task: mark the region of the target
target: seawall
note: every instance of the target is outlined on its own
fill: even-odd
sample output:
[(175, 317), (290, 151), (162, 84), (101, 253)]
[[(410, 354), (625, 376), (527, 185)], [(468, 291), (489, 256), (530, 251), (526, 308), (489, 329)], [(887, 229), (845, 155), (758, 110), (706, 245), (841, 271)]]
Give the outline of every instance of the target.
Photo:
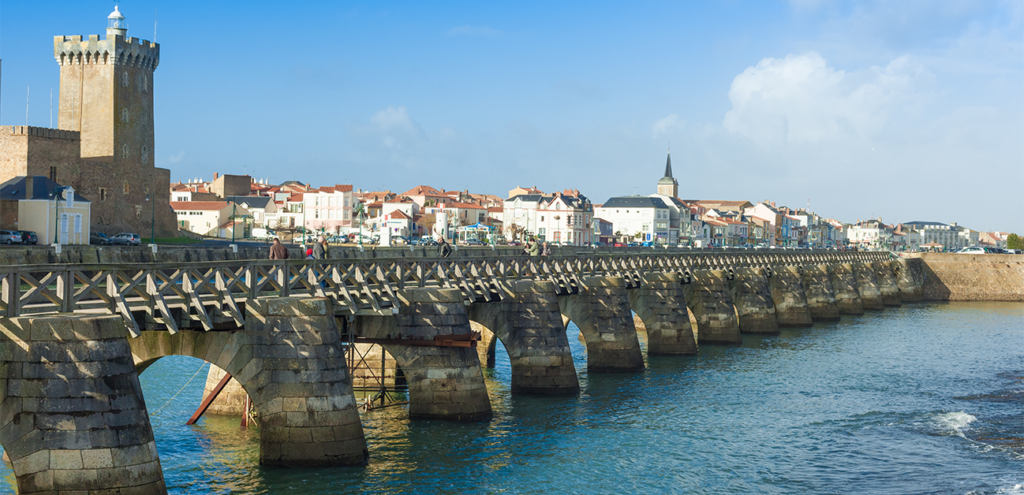
[(911, 260), (919, 259), (924, 277), (923, 291), (925, 300), (936, 301), (1024, 301), (1024, 256), (1020, 255), (922, 253), (909, 256)]

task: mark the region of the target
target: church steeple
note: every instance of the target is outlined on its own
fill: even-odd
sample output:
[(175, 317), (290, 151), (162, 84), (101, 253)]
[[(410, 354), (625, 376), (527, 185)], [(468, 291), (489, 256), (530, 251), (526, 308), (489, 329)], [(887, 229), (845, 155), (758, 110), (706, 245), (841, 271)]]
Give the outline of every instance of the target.
[(665, 176), (658, 181), (657, 190), (658, 194), (659, 194), (671, 197), (678, 197), (678, 181), (672, 177), (671, 160), (670, 150), (666, 159)]

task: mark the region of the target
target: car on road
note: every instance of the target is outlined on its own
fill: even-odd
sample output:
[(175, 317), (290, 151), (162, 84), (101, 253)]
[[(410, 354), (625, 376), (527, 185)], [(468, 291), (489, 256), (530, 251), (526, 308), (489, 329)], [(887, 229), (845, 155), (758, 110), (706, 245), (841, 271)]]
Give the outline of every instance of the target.
[(464, 242), (465, 245), (470, 246), (483, 246), (488, 245), (484, 242), (476, 239), (469, 239)]
[(111, 238), (110, 239), (110, 244), (115, 244), (131, 246), (137, 246), (141, 245), (141, 239), (139, 234), (129, 233), (121, 233)]
[(16, 231), (0, 230), (0, 243), (9, 245), (22, 243), (20, 232)]
[(90, 245), (107, 245), (111, 244), (111, 240), (105, 233), (94, 232), (90, 234)]
[[(21, 235), (23, 244), (31, 244), (33, 245), (38, 244), (38, 238), (36, 232), (32, 231), (19, 231), (18, 233)], [(27, 241), (25, 240), (27, 236)]]
[(986, 252), (985, 248), (977, 246), (970, 247), (966, 247), (957, 252), (959, 254), (985, 254)]

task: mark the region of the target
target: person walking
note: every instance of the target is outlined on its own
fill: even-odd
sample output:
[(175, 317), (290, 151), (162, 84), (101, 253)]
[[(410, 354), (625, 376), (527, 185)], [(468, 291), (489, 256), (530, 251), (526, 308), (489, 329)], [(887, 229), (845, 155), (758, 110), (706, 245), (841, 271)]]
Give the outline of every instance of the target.
[(270, 260), (283, 260), (288, 259), (289, 255), (287, 248), (280, 242), (279, 238), (274, 237), (272, 245), (270, 249)]
[(312, 250), (314, 259), (326, 259), (327, 255), (327, 250), (326, 241), (324, 237), (320, 236), (314, 244)]
[(549, 256), (551, 252), (548, 242), (545, 241), (542, 246), (541, 251), (541, 256)]
[(540, 254), (540, 246), (537, 240), (531, 239), (530, 243), (527, 249), (528, 256), (535, 257)]
[(452, 250), (451, 246), (447, 242), (443, 236), (438, 242), (438, 256), (446, 258), (451, 254)]

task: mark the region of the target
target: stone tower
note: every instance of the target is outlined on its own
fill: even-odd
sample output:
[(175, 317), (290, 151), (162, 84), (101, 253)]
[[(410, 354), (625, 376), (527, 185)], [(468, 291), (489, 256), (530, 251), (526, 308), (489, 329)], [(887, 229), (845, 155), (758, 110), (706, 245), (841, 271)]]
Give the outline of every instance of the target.
[(149, 234), (151, 222), (156, 224), (156, 230), (167, 235), (175, 230), (175, 217), (169, 206), (169, 170), (154, 168), (154, 72), (159, 63), (160, 47), (154, 42), (128, 37), (126, 20), (116, 7), (109, 16), (105, 38), (95, 35), (55, 36), (54, 41), (54, 56), (60, 67), (60, 83), (58, 121), (58, 129), (80, 132), (81, 164), (79, 170), (58, 170), (62, 182), (74, 183), (76, 190), (93, 201), (93, 223), (100, 226), (100, 231), (125, 228), (141, 234)]
[(671, 161), (670, 152), (669, 152), (666, 164), (665, 172), (665, 176), (658, 181), (657, 189), (657, 193), (663, 195), (671, 197), (678, 197), (678, 182), (672, 177)]

